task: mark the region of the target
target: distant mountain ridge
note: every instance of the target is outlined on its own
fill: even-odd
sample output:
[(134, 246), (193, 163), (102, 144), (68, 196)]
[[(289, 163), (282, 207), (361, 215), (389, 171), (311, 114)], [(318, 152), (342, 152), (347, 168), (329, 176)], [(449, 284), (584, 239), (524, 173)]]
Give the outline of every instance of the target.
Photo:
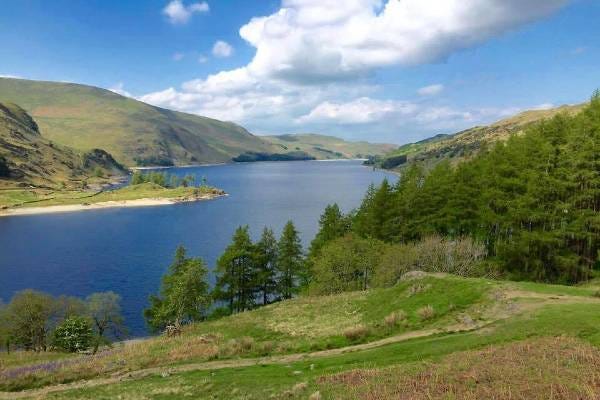
[(372, 143), (364, 141), (349, 141), (337, 137), (311, 133), (303, 134), (292, 134), (268, 136), (263, 137), (271, 143), (281, 152), (302, 152), (317, 159), (338, 159), (365, 158), (368, 156), (380, 156), (392, 151), (398, 147), (397, 145), (382, 143)]
[(523, 133), (529, 126), (542, 120), (551, 118), (562, 113), (572, 115), (581, 111), (586, 104), (566, 105), (544, 110), (531, 110), (522, 112), (516, 115), (496, 122), (487, 126), (478, 126), (461, 131), (454, 134), (441, 134), (413, 143), (400, 146), (394, 151), (389, 153), (378, 162), (380, 166), (393, 159), (399, 162), (388, 162), (388, 165), (393, 165), (391, 169), (415, 162), (422, 162), (430, 165), (446, 159), (456, 162), (469, 158), (478, 153), (480, 149), (490, 144), (506, 140), (511, 136)]
[(129, 166), (181, 165), (230, 161), (234, 157), (248, 151), (259, 152), (273, 152), (271, 144), (236, 124), (160, 108), (95, 87), (69, 83), (45, 82), (6, 78), (0, 78), (0, 102), (12, 102), (20, 105), (37, 121), (44, 136), (52, 141), (84, 151), (96, 148), (103, 149), (110, 153), (119, 161)]

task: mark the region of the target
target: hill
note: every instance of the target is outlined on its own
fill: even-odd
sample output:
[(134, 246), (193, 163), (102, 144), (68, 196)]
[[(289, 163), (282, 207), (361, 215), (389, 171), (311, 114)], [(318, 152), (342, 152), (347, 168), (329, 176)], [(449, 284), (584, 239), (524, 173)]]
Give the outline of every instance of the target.
[(81, 188), (84, 181), (92, 180), (98, 183), (107, 181), (112, 176), (118, 176), (126, 174), (124, 168), (114, 160), (111, 155), (101, 149), (94, 149), (84, 152), (79, 152), (64, 146), (58, 145), (48, 140), (42, 136), (36, 122), (27, 112), (17, 105), (10, 103), (0, 103), (0, 188), (17, 187), (76, 188)]
[(111, 153), (118, 161), (129, 166), (164, 165), (177, 165), (224, 162), (247, 151), (260, 152), (272, 152), (271, 144), (251, 134), (241, 126), (231, 123), (155, 107), (136, 100), (119, 95), (110, 91), (90, 86), (69, 83), (45, 82), (5, 78), (0, 78), (0, 101), (17, 103), (22, 107), (36, 120), (45, 138), (82, 151), (99, 148)]
[(383, 155), (392, 151), (398, 147), (396, 145), (388, 144), (378, 144), (361, 141), (357, 142), (349, 141), (336, 137), (316, 134), (287, 134), (289, 135), (267, 136), (263, 138), (270, 142), (279, 150), (288, 152), (297, 151), (303, 152), (319, 160), (328, 159), (342, 159), (365, 158), (369, 156)]
[(472, 157), (483, 147), (495, 142), (504, 141), (513, 135), (518, 135), (522, 133), (529, 127), (535, 123), (562, 113), (569, 115), (576, 114), (584, 108), (585, 104), (571, 106), (567, 105), (547, 110), (534, 110), (526, 111), (509, 118), (501, 120), (488, 126), (478, 126), (450, 135), (440, 134), (430, 138), (417, 142), (404, 145), (389, 153), (380, 162), (380, 167), (386, 158), (392, 159), (388, 164), (388, 169), (401, 166), (412, 161), (422, 162), (428, 165), (432, 165), (444, 159), (448, 159), (455, 162)]
[[(406, 277), (394, 287), (327, 296), (301, 297), (217, 320), (187, 326), (181, 336), (144, 339), (119, 344), (93, 356), (52, 353), (14, 352), (0, 360), (0, 391), (0, 398), (124, 398), (170, 398), (195, 397), (223, 399), (273, 398), (305, 399), (364, 398), (369, 391), (381, 399), (437, 398), (450, 391), (457, 395), (451, 398), (487, 398), (489, 394), (510, 390), (511, 399), (545, 399), (562, 392), (561, 398), (584, 398), (598, 386), (597, 375), (590, 374), (600, 360), (600, 300), (596, 296), (598, 286), (573, 287), (501, 281), (436, 274), (423, 274)], [(431, 307), (433, 313), (422, 313), (423, 307)], [(19, 392), (13, 391), (37, 387), (42, 389)]]

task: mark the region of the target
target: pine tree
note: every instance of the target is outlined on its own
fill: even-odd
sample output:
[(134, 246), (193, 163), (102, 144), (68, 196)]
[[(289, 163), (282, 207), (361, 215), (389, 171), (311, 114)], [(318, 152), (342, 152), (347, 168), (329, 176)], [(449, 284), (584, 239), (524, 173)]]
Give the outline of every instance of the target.
[(255, 250), (249, 235), (249, 230), (248, 226), (241, 226), (236, 229), (232, 239), (232, 242), (218, 260), (216, 271), (217, 278), (214, 293), (215, 299), (227, 302), (231, 313), (241, 312), (253, 308), (255, 301), (254, 296), (254, 292), (256, 280), (256, 271), (254, 266)]
[(262, 304), (266, 305), (274, 299), (278, 297), (277, 278), (277, 261), (278, 255), (277, 240), (271, 228), (265, 227), (262, 233), (261, 239), (257, 242), (255, 247), (256, 251), (255, 259), (256, 277), (256, 289), (258, 293), (262, 298)]
[(326, 207), (324, 212), (321, 216), (319, 222), (319, 231), (311, 243), (309, 251), (309, 258), (313, 258), (317, 256), (319, 251), (326, 243), (343, 236), (349, 231), (350, 227), (349, 220), (342, 213), (338, 205), (335, 203)]
[(298, 292), (300, 286), (306, 279), (302, 248), (298, 232), (291, 221), (288, 221), (285, 226), (281, 237), (278, 243), (278, 260), (277, 264), (278, 276), (278, 284), (281, 295), (283, 299), (288, 299)]

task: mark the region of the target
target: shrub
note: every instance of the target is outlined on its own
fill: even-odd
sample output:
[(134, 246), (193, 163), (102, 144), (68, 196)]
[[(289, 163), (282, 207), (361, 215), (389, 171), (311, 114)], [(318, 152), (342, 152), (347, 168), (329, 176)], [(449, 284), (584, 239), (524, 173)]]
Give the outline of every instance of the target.
[(347, 329), (343, 332), (343, 334), (348, 340), (353, 341), (359, 340), (365, 337), (369, 334), (369, 328), (361, 324)]
[(402, 310), (400, 310), (391, 313), (383, 319), (386, 326), (390, 327), (394, 327), (398, 325), (400, 322), (405, 321), (407, 317), (406, 313)]
[(55, 347), (65, 351), (72, 352), (85, 351), (90, 347), (92, 340), (92, 330), (88, 321), (81, 317), (75, 316), (68, 318), (59, 325), (54, 332), (53, 337), (53, 344)]
[(431, 305), (427, 305), (427, 306), (422, 307), (417, 310), (417, 315), (424, 321), (432, 319), (435, 315), (435, 311), (433, 307)]
[(600, 298), (600, 289), (596, 291), (591, 295), (594, 297)]
[(312, 266), (313, 274), (310, 289), (310, 294), (332, 294), (346, 291), (365, 290), (371, 286), (371, 279), (374, 270), (379, 263), (380, 254), (385, 245), (380, 241), (362, 238), (350, 234), (327, 243), (320, 251), (320, 255), (314, 261)]

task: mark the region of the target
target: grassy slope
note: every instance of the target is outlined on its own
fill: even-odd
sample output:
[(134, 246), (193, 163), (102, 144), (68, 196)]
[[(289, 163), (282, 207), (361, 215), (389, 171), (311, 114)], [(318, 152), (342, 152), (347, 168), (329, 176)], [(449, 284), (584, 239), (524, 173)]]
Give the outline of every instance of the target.
[(386, 156), (407, 155), (409, 161), (419, 161), (428, 164), (434, 164), (440, 160), (445, 159), (456, 161), (473, 156), (485, 145), (505, 140), (512, 135), (517, 135), (521, 133), (530, 125), (541, 120), (550, 118), (560, 113), (573, 114), (578, 113), (586, 105), (577, 105), (573, 106), (564, 106), (547, 110), (538, 110), (526, 111), (509, 118), (502, 120), (488, 126), (470, 128), (452, 135), (438, 135), (419, 142), (407, 144), (388, 154)]
[[(0, 179), (0, 190), (21, 186), (56, 187), (81, 187), (82, 181), (105, 182), (113, 175), (123, 175), (125, 171), (107, 154), (99, 150), (88, 153), (81, 153), (70, 148), (54, 144), (42, 136), (35, 121), (20, 107), (11, 103), (0, 103), (0, 155), (7, 160), (10, 173), (8, 177)], [(103, 174), (104, 179), (95, 176), (97, 170)]]
[(313, 156), (318, 159), (345, 159), (366, 157), (368, 155), (382, 155), (395, 149), (397, 146), (390, 144), (379, 144), (366, 142), (362, 141), (358, 142), (347, 141), (336, 137), (314, 134), (295, 134), (293, 135), (265, 136), (264, 138), (273, 143), (280, 152), (295, 151), (303, 151)]
[(0, 101), (9, 101), (19, 104), (29, 112), (37, 121), (44, 136), (56, 142), (82, 150), (101, 148), (113, 154), (117, 160), (130, 166), (136, 164), (133, 158), (165, 160), (178, 164), (185, 164), (227, 161), (245, 151), (272, 151), (272, 146), (235, 124), (158, 108), (96, 87), (66, 83), (32, 81), (16, 79), (0, 78)]
[[(498, 390), (512, 383), (502, 379), (511, 371), (527, 381), (535, 380), (538, 384), (536, 395), (547, 396), (546, 388), (562, 380), (572, 390), (585, 390), (587, 377), (575, 374), (581, 366), (600, 359), (596, 346), (600, 346), (600, 300), (590, 295), (598, 291), (597, 287), (576, 288), (449, 277), (428, 277), (423, 280), (405, 282), (393, 288), (321, 298), (301, 298), (212, 322), (197, 324), (177, 338), (157, 338), (130, 344), (96, 360), (82, 359), (51, 373), (26, 376), (10, 381), (0, 379), (3, 388), (33, 387), (43, 384), (100, 376), (158, 366), (166, 366), (121, 382), (117, 378), (104, 384), (55, 393), (50, 397), (63, 398), (154, 398), (158, 399), (197, 396), (204, 398), (304, 398), (318, 390), (327, 398), (353, 398), (371, 387), (394, 389), (401, 376), (406, 387), (431, 386), (431, 393), (450, 384), (461, 390), (472, 390), (464, 381), (464, 375), (448, 373), (462, 360), (478, 360), (483, 365), (494, 366), (481, 377), (490, 389)], [(406, 340), (384, 340), (378, 347), (359, 345), (351, 352), (330, 351), (308, 354), (315, 350), (333, 348), (386, 338), (393, 339), (400, 335), (415, 338)], [(369, 327), (372, 334), (351, 342), (340, 333), (358, 324)], [(402, 309), (408, 314), (407, 322), (389, 328), (381, 321), (388, 313)], [(445, 330), (463, 320), (466, 314), (483, 328), (453, 333)], [(424, 321), (416, 315), (417, 309), (430, 303), (438, 313), (432, 320)], [(566, 353), (557, 359), (556, 373), (560, 373), (559, 380), (545, 364), (535, 360), (555, 357), (560, 350)], [(7, 361), (7, 367), (36, 364), (35, 359), (21, 359)], [(306, 357), (288, 357), (275, 354), (306, 352)], [(573, 337), (562, 343), (544, 337)], [(243, 359), (270, 354), (258, 362)], [(421, 286), (424, 290), (411, 295), (414, 286)], [(584, 357), (579, 364), (571, 362), (572, 357)], [(416, 334), (436, 328), (423, 338)], [(519, 387), (514, 387), (513, 398), (519, 398)], [(349, 376), (331, 376), (346, 371), (352, 371)], [(467, 364), (457, 369), (471, 373)], [(201, 364), (207, 360), (218, 360), (210, 364)], [(426, 379), (433, 374), (440, 379)]]

